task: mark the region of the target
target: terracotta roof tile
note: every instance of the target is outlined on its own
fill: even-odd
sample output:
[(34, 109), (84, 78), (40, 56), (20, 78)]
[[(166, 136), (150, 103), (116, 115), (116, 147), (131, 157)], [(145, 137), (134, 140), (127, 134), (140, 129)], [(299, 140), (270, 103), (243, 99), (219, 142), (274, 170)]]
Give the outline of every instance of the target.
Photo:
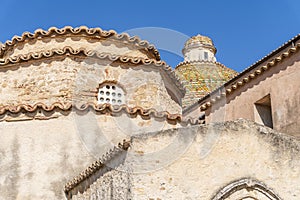
[(2, 46), (0, 50), (0, 57), (3, 56), (8, 49), (12, 48), (19, 43), (23, 42), (37, 39), (43, 37), (43, 38), (48, 37), (52, 37), (68, 35), (78, 35), (93, 36), (103, 38), (112, 38), (118, 40), (122, 40), (127, 42), (136, 44), (137, 45), (148, 49), (154, 56), (156, 60), (160, 60), (160, 56), (158, 50), (152, 45), (136, 36), (131, 37), (126, 33), (118, 34), (113, 30), (105, 31), (100, 28), (89, 28), (85, 26), (81, 26), (76, 28), (74, 28), (70, 26), (66, 26), (66, 27), (59, 29), (55, 27), (52, 27), (47, 30), (37, 29), (34, 33), (26, 32), (23, 33), (22, 36), (14, 36), (9, 42), (9, 40), (5, 42)]
[(56, 102), (51, 105), (47, 105), (43, 103), (37, 103), (33, 105), (20, 104), (15, 106), (11, 105), (3, 106), (0, 107), (0, 115), (3, 115), (7, 113), (12, 113), (16, 114), (24, 111), (27, 112), (34, 112), (39, 109), (46, 111), (54, 111), (55, 109), (59, 109), (65, 111), (69, 111), (74, 108), (77, 111), (87, 111), (91, 109), (104, 114), (105, 113), (117, 114), (123, 112), (127, 113), (131, 115), (139, 115), (145, 117), (163, 119), (167, 120), (174, 121), (183, 125), (192, 124), (192, 125), (202, 123), (202, 122), (197, 119), (188, 118), (184, 120), (183, 119), (181, 114), (172, 114), (166, 111), (159, 112), (154, 109), (145, 109), (141, 107), (129, 107), (126, 105), (113, 105), (105, 103), (106, 104), (101, 104), (87, 103), (74, 105), (70, 103), (66, 103)]

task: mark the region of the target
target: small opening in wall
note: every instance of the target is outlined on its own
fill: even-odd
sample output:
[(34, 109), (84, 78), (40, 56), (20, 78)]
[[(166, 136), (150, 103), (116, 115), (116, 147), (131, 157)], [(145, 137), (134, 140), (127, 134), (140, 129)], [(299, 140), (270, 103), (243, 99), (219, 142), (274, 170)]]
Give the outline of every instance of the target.
[(113, 105), (120, 105), (125, 103), (125, 94), (122, 88), (117, 85), (118, 84), (112, 83), (106, 83), (99, 87), (97, 99), (99, 104), (108, 103), (109, 103)]
[(273, 128), (272, 112), (271, 103), (271, 99), (270, 95), (266, 95), (266, 96), (257, 101), (254, 105), (255, 105), (254, 113), (255, 119), (256, 122), (269, 127), (272, 128)]
[(208, 60), (208, 52), (204, 52), (204, 60)]

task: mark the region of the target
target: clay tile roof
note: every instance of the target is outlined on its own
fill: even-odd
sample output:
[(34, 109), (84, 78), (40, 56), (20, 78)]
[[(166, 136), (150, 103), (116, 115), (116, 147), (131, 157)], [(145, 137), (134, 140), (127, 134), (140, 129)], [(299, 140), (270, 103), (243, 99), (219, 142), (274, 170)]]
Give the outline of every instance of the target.
[(126, 33), (117, 34), (114, 30), (105, 31), (100, 28), (89, 28), (85, 26), (82, 26), (74, 28), (70, 26), (66, 26), (60, 29), (55, 27), (52, 27), (47, 30), (38, 29), (33, 33), (28, 32), (24, 32), (21, 36), (15, 36), (10, 40), (6, 41), (3, 45), (0, 46), (0, 59), (4, 55), (6, 51), (18, 45), (18, 43), (25, 42), (43, 37), (43, 38), (48, 37), (53, 37), (71, 35), (79, 35), (92, 36), (102, 38), (112, 38), (118, 40), (125, 41), (129, 43), (133, 43), (141, 47), (147, 48), (149, 52), (153, 54), (156, 60), (160, 60), (160, 56), (158, 50), (151, 44), (147, 41), (143, 40), (136, 36), (131, 37)]
[(100, 104), (90, 103), (80, 104), (74, 105), (70, 103), (56, 102), (50, 105), (47, 105), (43, 103), (38, 103), (31, 105), (22, 104), (14, 106), (10, 105), (6, 106), (0, 106), (0, 115), (5, 115), (3, 114), (10, 113), (17, 114), (24, 111), (29, 112), (34, 112), (40, 109), (48, 112), (53, 111), (57, 109), (64, 111), (70, 111), (72, 108), (76, 111), (87, 111), (91, 109), (103, 114), (108, 113), (114, 114), (118, 114), (123, 112), (132, 115), (138, 115), (149, 118), (165, 119), (166, 120), (171, 121), (185, 125), (191, 124), (191, 125), (203, 123), (197, 119), (188, 118), (184, 120), (183, 119), (181, 114), (172, 114), (166, 111), (159, 112), (154, 109), (145, 109), (141, 107), (129, 107), (126, 105), (113, 105), (105, 103), (106, 104)]
[[(70, 111), (74, 108), (74, 111), (88, 111), (93, 110), (98, 113), (103, 114), (107, 114), (118, 115), (122, 113), (126, 113), (130, 115), (135, 117), (138, 115), (146, 119), (155, 119), (164, 120), (169, 123), (173, 124), (179, 124), (184, 127), (186, 126), (193, 125), (203, 124), (206, 122), (203, 120), (190, 117), (183, 119), (182, 114), (171, 114), (166, 111), (159, 112), (154, 109), (144, 109), (141, 107), (129, 107), (126, 105), (113, 105), (105, 103), (106, 104), (99, 104), (89, 103), (73, 105), (70, 103), (63, 103), (57, 102), (50, 105), (46, 105), (43, 103), (38, 103), (31, 105), (22, 104), (14, 106), (11, 105), (7, 106), (0, 106), (0, 115), (4, 115), (10, 113), (14, 114), (18, 114), (24, 112), (30, 112), (32, 113), (38, 111), (36, 110), (41, 110), (49, 112), (56, 111), (54, 110)], [(38, 116), (31, 119), (40, 119), (40, 117)]]
[[(219, 87), (199, 100), (199, 101), (192, 105), (186, 108), (183, 112), (184, 113), (196, 105), (200, 105), (200, 111), (204, 111), (210, 107), (210, 106), (218, 101), (227, 95), (233, 94), (231, 93), (238, 88), (248, 84), (250, 82), (255, 78), (264, 74), (268, 69), (273, 67), (284, 60), (292, 55), (299, 50), (300, 46), (300, 34), (299, 34), (288, 41), (275, 50), (270, 53), (247, 68), (238, 75), (228, 81), (223, 85)], [(283, 52), (281, 51), (286, 50)], [(225, 87), (225, 92), (224, 90)]]

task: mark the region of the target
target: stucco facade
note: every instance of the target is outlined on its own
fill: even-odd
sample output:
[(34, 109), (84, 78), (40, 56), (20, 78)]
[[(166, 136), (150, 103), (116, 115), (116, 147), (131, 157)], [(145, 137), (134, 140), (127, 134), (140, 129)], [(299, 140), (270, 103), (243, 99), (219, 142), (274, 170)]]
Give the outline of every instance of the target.
[[(272, 69), (268, 71), (263, 75), (258, 77), (250, 83), (246, 87), (237, 89), (232, 96), (235, 97), (228, 96), (226, 106), (217, 109), (210, 114), (207, 121), (214, 120), (214, 115), (224, 115), (224, 120), (226, 121), (241, 118), (248, 119), (259, 122), (259, 118), (256, 114), (256, 109), (255, 103), (264, 97), (270, 95), (273, 126), (274, 129), (284, 133), (289, 133), (300, 138), (299, 110), (300, 112), (300, 92), (298, 88), (300, 88), (300, 73), (299, 69), (300, 65), (299, 59), (300, 53), (298, 52), (290, 59), (282, 62)], [(219, 112), (224, 112), (224, 114), (217, 113)]]
[[(299, 142), (295, 139), (277, 132), (271, 129), (246, 120), (239, 120), (234, 122), (218, 123), (163, 131), (132, 137), (131, 146), (128, 151), (123, 151), (117, 155), (113, 156), (114, 160), (108, 160), (108, 167), (114, 166), (114, 168), (98, 178), (95, 182), (91, 183), (87, 179), (73, 188), (75, 193), (71, 199), (99, 199), (106, 197), (105, 199), (147, 199), (151, 200), (164, 199), (201, 199), (205, 200), (236, 199), (246, 199), (273, 200), (286, 199), (295, 200), (299, 198), (299, 166), (300, 162), (299, 157), (300, 149)], [(173, 152), (156, 153), (162, 148), (162, 144), (167, 144)], [(75, 195), (79, 188), (85, 188), (83, 194)]]
[(80, 173), (82, 166), (88, 165), (95, 159), (86, 149), (76, 132), (76, 127), (74, 121), (69, 117), (63, 117), (55, 118), (54, 115), (52, 119), (44, 120), (17, 121), (13, 122), (1, 122), (0, 128), (1, 134), (1, 165), (0, 198), (9, 200), (20, 199), (64, 199), (64, 194), (61, 189), (66, 181), (75, 173)]

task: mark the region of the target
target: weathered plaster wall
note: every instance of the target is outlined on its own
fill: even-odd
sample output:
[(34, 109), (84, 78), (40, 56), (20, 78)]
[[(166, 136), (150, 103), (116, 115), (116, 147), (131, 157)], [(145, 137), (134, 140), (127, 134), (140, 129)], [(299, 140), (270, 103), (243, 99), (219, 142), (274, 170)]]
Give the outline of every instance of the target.
[(83, 167), (92, 162), (95, 158), (88, 153), (85, 147), (81, 142), (79, 136), (76, 132), (76, 127), (73, 120), (70, 116), (49, 120), (40, 120), (9, 122), (1, 122), (0, 125), (1, 138), (0, 143), (0, 199), (12, 200), (19, 199), (29, 200), (34, 199), (64, 199), (63, 187), (65, 182), (75, 174), (80, 173)]
[(224, 107), (225, 102), (222, 102), (218, 105), (213, 105), (211, 109), (207, 111), (208, 118), (207, 119), (208, 122), (217, 121), (232, 120), (240, 118), (249, 119), (255, 121), (255, 107), (254, 103), (270, 93), (272, 112), (273, 124), (273, 128), (281, 132), (288, 133), (297, 137), (300, 137), (300, 120), (299, 116), (300, 110), (300, 69), (299, 71), (300, 63), (300, 52), (298, 51), (295, 55), (272, 67), (262, 74), (250, 82), (236, 90), (236, 91), (227, 98), (227, 103)]
[[(142, 172), (133, 175), (132, 186), (133, 199), (149, 199), (153, 200), (164, 199), (199, 199), (208, 200), (212, 199), (217, 192), (231, 182), (247, 177), (259, 180), (274, 191), (279, 196), (283, 199), (295, 200), (299, 199), (300, 195), (299, 185), (300, 179), (300, 145), (298, 141), (282, 134), (273, 132), (273, 130), (242, 120), (235, 122), (227, 122), (223, 124), (200, 126), (165, 131), (158, 134), (150, 134), (146, 136), (133, 139), (132, 148), (128, 155), (128, 161), (132, 167), (133, 171)], [(161, 157), (156, 153), (157, 157), (151, 157), (150, 161), (146, 158), (154, 152), (162, 152), (168, 147), (173, 145), (178, 142), (179, 146), (173, 151), (166, 152), (165, 156)], [(160, 166), (159, 163), (165, 160), (171, 161)], [(131, 152), (136, 152), (136, 155), (131, 156)], [(143, 165), (143, 168), (135, 167)], [(182, 147), (181, 151), (177, 150)]]
[[(129, 195), (131, 199), (146, 199), (151, 200), (174, 199), (200, 199), (207, 200), (218, 199), (216, 195), (225, 188), (229, 189), (235, 184), (249, 179), (248, 188), (236, 188), (233, 193), (228, 194), (228, 199), (254, 198), (268, 200), (279, 199), (298, 200), (300, 196), (299, 184), (300, 180), (300, 145), (299, 141), (291, 137), (255, 123), (243, 119), (233, 122), (219, 123), (168, 130), (140, 135), (132, 138), (131, 146), (124, 160), (118, 164), (113, 165), (108, 163), (112, 170), (102, 176), (90, 186), (88, 190), (81, 195), (74, 195), (72, 199), (90, 199), (93, 194), (93, 199), (98, 199), (108, 191), (112, 191), (111, 195), (125, 194), (119, 199), (126, 199)], [(119, 184), (120, 188), (118, 193), (116, 186), (110, 183), (119, 182), (120, 177), (127, 177)], [(254, 186), (257, 182), (264, 186), (255, 191)], [(123, 183), (127, 183), (130, 187), (127, 191)], [(267, 196), (268, 191), (275, 196)]]
[(138, 115), (134, 117), (130, 117), (127, 113), (122, 113), (114, 115), (104, 114), (97, 114), (90, 112), (83, 115), (73, 115), (73, 118), (76, 124), (77, 132), (80, 136), (81, 139), (85, 144), (88, 151), (97, 157), (101, 157), (109, 151), (115, 145), (124, 140), (124, 139), (129, 140), (133, 136), (147, 133), (148, 132), (156, 132), (168, 129), (177, 128), (182, 126), (179, 124), (171, 124), (166, 121), (162, 119), (150, 118), (151, 119), (144, 118)]
[(103, 155), (110, 149), (124, 139), (128, 139), (133, 135), (153, 131), (158, 131), (179, 126), (169, 124), (165, 121), (150, 119), (142, 119), (139, 115), (132, 118), (128, 117), (125, 113), (115, 116), (100, 114), (96, 114), (92, 111), (86, 113), (72, 112), (56, 112), (50, 113), (37, 111), (31, 114), (9, 115), (1, 116), (1, 120), (6, 119), (7, 121), (0, 121), (0, 131), (1, 135), (0, 146), (0, 199), (12, 200), (17, 199), (65, 199), (63, 188), (65, 184), (84, 169), (95, 160)]

